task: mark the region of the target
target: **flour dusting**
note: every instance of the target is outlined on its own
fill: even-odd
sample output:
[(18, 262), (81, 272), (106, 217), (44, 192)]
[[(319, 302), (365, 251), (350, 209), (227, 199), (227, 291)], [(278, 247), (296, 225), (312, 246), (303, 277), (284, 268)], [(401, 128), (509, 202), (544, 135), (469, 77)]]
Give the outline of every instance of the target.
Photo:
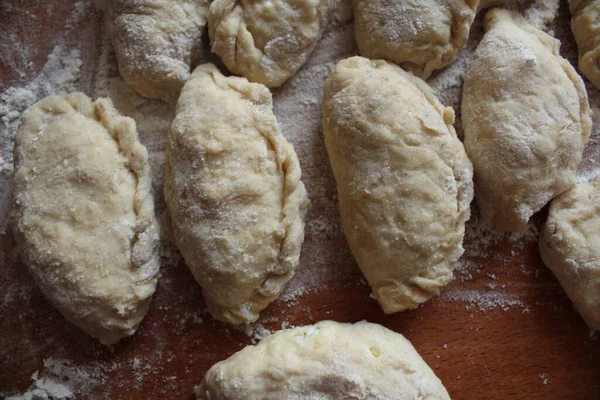
[(7, 399), (16, 400), (59, 400), (74, 399), (87, 394), (91, 394), (92, 389), (96, 388), (105, 383), (108, 378), (106, 374), (117, 367), (117, 365), (106, 365), (98, 363), (94, 363), (90, 365), (77, 365), (74, 361), (62, 359), (46, 358), (43, 363), (44, 367), (42, 372), (36, 371), (32, 376), (33, 384), (25, 393), (18, 395), (8, 396)]
[(491, 290), (487, 291), (475, 290), (466, 290), (454, 291), (450, 290), (441, 292), (440, 297), (444, 301), (467, 303), (465, 307), (468, 310), (487, 311), (493, 309), (500, 309), (505, 312), (515, 308), (524, 308), (524, 303), (516, 296), (512, 295), (508, 295), (498, 290), (497, 291)]
[(538, 29), (546, 31), (552, 35), (554, 31), (548, 27), (554, 22), (559, 7), (560, 1), (558, 0), (536, 0), (532, 6), (525, 11), (524, 16), (529, 23)]
[(32, 376), (33, 383), (26, 393), (16, 396), (10, 396), (6, 397), (6, 400), (61, 400), (72, 399), (74, 398), (73, 394), (69, 388), (61, 383), (49, 378), (38, 378), (38, 372), (36, 371)]

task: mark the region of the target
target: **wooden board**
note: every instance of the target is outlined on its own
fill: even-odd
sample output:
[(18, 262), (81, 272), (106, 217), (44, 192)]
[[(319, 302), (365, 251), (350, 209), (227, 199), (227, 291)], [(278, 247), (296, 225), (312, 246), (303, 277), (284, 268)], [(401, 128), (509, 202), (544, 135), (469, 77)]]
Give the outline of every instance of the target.
[[(372, 298), (339, 229), (324, 234), (308, 229), (297, 275), (283, 298), (272, 304), (263, 314), (259, 323), (244, 331), (213, 320), (208, 313), (200, 290), (175, 249), (165, 240), (161, 246), (162, 274), (150, 311), (137, 334), (108, 349), (65, 321), (36, 288), (24, 265), (18, 262), (11, 235), (0, 235), (0, 394), (24, 393), (31, 386), (34, 372), (62, 381), (82, 399), (190, 399), (193, 387), (211, 365), (253, 342), (267, 330), (313, 323), (325, 319), (350, 322), (364, 320), (380, 323), (406, 336), (445, 384), (453, 399), (561, 399), (600, 400), (600, 341), (591, 335), (554, 278), (542, 264), (538, 252), (535, 234), (546, 218), (543, 212), (536, 216), (533, 226), (526, 235), (494, 235), (478, 225), (475, 208), (465, 245), (467, 249), (456, 278), (439, 296), (414, 311), (385, 316)], [(34, 50), (27, 54), (0, 53), (0, 92), (11, 86), (22, 86), (38, 74), (58, 40), (65, 35), (85, 50), (87, 41), (100, 42), (102, 35), (99, 13), (90, 13), (68, 31), (59, 29), (72, 14), (73, 2), (5, 1), (0, 6), (0, 43), (17, 38)], [(322, 169), (322, 180), (307, 183), (309, 192), (324, 191), (321, 196), (335, 203), (335, 191), (330, 169)], [(305, 171), (326, 164), (322, 141), (316, 127), (314, 160), (301, 159)], [(340, 228), (336, 212), (316, 201), (308, 218), (329, 220), (331, 226)], [(568, 38), (568, 11), (563, 3), (560, 10), (557, 33)], [(585, 169), (596, 162), (600, 149), (595, 137), (586, 151)], [(15, 73), (31, 62), (30, 71), (24, 78)], [(568, 57), (574, 62), (573, 44), (564, 43)], [(82, 59), (90, 61), (96, 54), (83, 52)], [(84, 79), (83, 89), (94, 83)], [(94, 68), (88, 61), (82, 68)]]

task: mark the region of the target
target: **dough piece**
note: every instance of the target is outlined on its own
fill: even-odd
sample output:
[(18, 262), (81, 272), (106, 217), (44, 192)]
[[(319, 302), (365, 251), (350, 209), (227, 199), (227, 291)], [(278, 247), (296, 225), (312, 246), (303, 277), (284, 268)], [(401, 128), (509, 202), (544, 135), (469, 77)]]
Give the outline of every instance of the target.
[(124, 80), (142, 95), (149, 98), (160, 99), (171, 104), (175, 104), (183, 85), (190, 75), (191, 68), (199, 62), (202, 52), (202, 42), (201, 37), (205, 27), (209, 4), (209, 0), (110, 0), (108, 10), (108, 28), (113, 46), (115, 49), (120, 73)]
[(165, 183), (165, 197), (172, 220), (175, 241), (192, 273), (202, 288), (210, 311), (215, 318), (234, 324), (253, 322), (267, 305), (278, 296), (294, 273), (304, 236), (304, 222), (308, 205), (306, 190), (300, 180), (301, 170), (293, 148), (280, 133), (278, 124), (272, 111), (272, 96), (267, 88), (238, 77), (224, 77), (212, 63), (198, 66), (182, 91), (168, 141), (168, 156)]
[(381, 60), (372, 61), (361, 57), (353, 57), (339, 62), (326, 82), (323, 105), (323, 126), (325, 141), (337, 187), (341, 217), (344, 231), (353, 254), (372, 288), (374, 295), (386, 314), (415, 308), (435, 294), (452, 279), (454, 262), (463, 254), (464, 225), (470, 214), (469, 205), (473, 197), (472, 166), (453, 127), (454, 115), (452, 109), (442, 106), (425, 82), (393, 65)]
[(478, 47), (465, 78), (462, 103), (462, 117), (465, 147), (475, 169), (476, 198), (484, 222), (500, 231), (523, 231), (530, 217), (553, 198), (573, 185), (577, 168), (581, 160), (583, 148), (589, 137), (591, 126), (591, 113), (583, 82), (569, 62), (559, 55), (559, 41), (528, 24), (519, 14), (505, 10), (493, 9), (485, 17), (485, 28), (487, 32)]
[(544, 262), (553, 272), (580, 314), (591, 329), (600, 330), (600, 176), (591, 182), (578, 184), (552, 201), (547, 222), (540, 239), (540, 251)]
[(572, 16), (571, 26), (579, 51), (579, 69), (583, 75), (591, 81), (595, 86), (600, 88), (600, 0), (570, 0), (569, 3)]
[(385, 59), (393, 62), (410, 71), (424, 79), (428, 78), (433, 71), (449, 65), (466, 43), (477, 10), (502, 2), (493, 0), (482, 1), (472, 0), (353, 0), (355, 16), (355, 33), (361, 56), (373, 59)]
[(248, 399), (281, 400), (320, 399), (327, 400), (347, 399), (366, 400), (376, 399), (397, 400), (450, 400), (449, 396), (442, 383), (405, 337), (380, 325), (364, 322), (349, 324), (327, 321), (322, 321), (314, 325), (301, 327), (273, 333), (255, 346), (248, 346), (227, 359), (214, 365), (206, 374), (201, 384), (194, 389), (198, 400), (237, 400)]
[(233, 74), (244, 76), (251, 81), (261, 83), (269, 87), (277, 87), (296, 74), (299, 68), (305, 63), (323, 32), (327, 22), (328, 0), (216, 0), (211, 3), (208, 17), (210, 38), (213, 52), (219, 55), (226, 66)]
[(109, 99), (99, 99), (93, 103), (83, 92), (68, 95), (48, 97), (26, 110), (15, 141), (15, 176), (12, 213), (14, 234), (20, 254), (42, 291), (68, 320), (106, 345), (112, 344), (124, 337), (133, 335), (147, 311), (157, 283), (158, 266), (157, 251), (158, 235), (151, 189), (151, 180), (146, 149), (139, 141), (134, 120), (118, 114)]

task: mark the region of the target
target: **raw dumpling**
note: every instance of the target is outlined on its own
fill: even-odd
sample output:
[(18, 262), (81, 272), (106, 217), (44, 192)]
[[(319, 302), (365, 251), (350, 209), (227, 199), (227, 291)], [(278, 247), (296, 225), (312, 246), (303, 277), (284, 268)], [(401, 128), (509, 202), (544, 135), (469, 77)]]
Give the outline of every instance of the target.
[(349, 399), (362, 400), (382, 399), (391, 400), (449, 400), (450, 396), (439, 379), (404, 336), (379, 325), (366, 322), (348, 324), (329, 321), (322, 321), (314, 325), (301, 327), (273, 333), (255, 346), (248, 346), (227, 359), (214, 365), (206, 374), (201, 384), (195, 388), (196, 400), (243, 400), (247, 399), (286, 400), (318, 399), (325, 400)]
[(530, 217), (557, 195), (571, 187), (575, 181), (575, 174), (591, 130), (591, 113), (583, 82), (569, 62), (559, 55), (559, 41), (528, 24), (519, 14), (505, 10), (493, 9), (485, 17), (485, 28), (487, 32), (478, 47), (465, 78), (462, 103), (462, 117), (466, 150), (474, 166), (475, 174), (476, 196), (482, 218), (488, 224), (501, 231), (520, 231), (524, 229)]
[(250, 83), (244, 78), (223, 76), (213, 64), (198, 66), (182, 91), (168, 141), (168, 156), (165, 183), (165, 197), (171, 217), (175, 240), (188, 266), (202, 288), (210, 311), (215, 318), (234, 324), (253, 322), (257, 319), (260, 311), (279, 295), (287, 281), (293, 276), (304, 237), (304, 221), (308, 204), (306, 191), (300, 179), (300, 166), (293, 148), (280, 133), (278, 124), (272, 111), (272, 98), (268, 89), (260, 84)]
[(572, 16), (571, 26), (579, 51), (579, 69), (583, 75), (589, 79), (596, 87), (600, 87), (600, 0), (570, 0), (569, 3)]
[(306, 61), (324, 30), (327, 22), (328, 0), (216, 0), (211, 3), (208, 17), (210, 38), (213, 52), (219, 55), (226, 66), (232, 73), (246, 77), (250, 81), (261, 83), (269, 87), (278, 87), (295, 74)]
[(81, 92), (68, 95), (48, 97), (30, 108), (24, 115), (15, 143), (15, 178), (12, 215), (14, 223), (14, 235), (22, 257), (42, 291), (68, 320), (108, 345), (134, 333), (147, 311), (156, 286), (158, 269), (156, 250), (158, 235), (151, 189), (151, 180), (146, 149), (139, 143), (134, 120), (118, 114), (109, 99), (100, 99), (94, 102)]
[(356, 37), (361, 55), (373, 59), (384, 59), (393, 62), (425, 79), (435, 70), (449, 65), (455, 58), (457, 53), (465, 46), (477, 10), (501, 1), (489, 0), (485, 1), (473, 0), (353, 0), (355, 19), (355, 27)]
[(206, 23), (206, 13), (208, 12), (209, 0), (109, 0), (107, 24), (112, 43), (116, 53), (120, 73), (124, 80), (142, 95), (146, 97), (159, 99), (175, 105), (181, 88), (190, 75), (191, 68), (199, 61), (202, 51), (202, 36)]
[(387, 314), (415, 308), (435, 294), (452, 279), (454, 262), (461, 256), (465, 222), (470, 216), (469, 205), (473, 197), (472, 166), (453, 127), (454, 115), (452, 109), (441, 105), (425, 82), (395, 66), (380, 60), (373, 61), (360, 57), (352, 57), (338, 63), (325, 84), (323, 107), (323, 126), (325, 141), (337, 187), (343, 229), (354, 256), (372, 288), (374, 296)]
[(600, 330), (600, 176), (591, 182), (578, 184), (573, 188), (555, 198), (551, 204), (547, 223), (540, 239), (540, 251), (544, 262), (553, 272), (580, 314), (591, 329)]

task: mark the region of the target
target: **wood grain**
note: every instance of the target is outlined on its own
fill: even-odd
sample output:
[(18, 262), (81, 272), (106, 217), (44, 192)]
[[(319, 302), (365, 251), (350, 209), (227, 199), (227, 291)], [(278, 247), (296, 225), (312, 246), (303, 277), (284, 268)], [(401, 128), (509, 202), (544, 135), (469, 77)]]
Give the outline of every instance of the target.
[[(600, 400), (600, 341), (590, 334), (555, 279), (541, 263), (535, 237), (500, 236), (477, 251), (472, 251), (479, 229), (469, 229), (473, 233), (466, 243), (467, 253), (461, 261), (468, 267), (437, 297), (417, 310), (391, 315), (384, 315), (373, 299), (340, 231), (325, 239), (308, 233), (296, 279), (311, 282), (311, 290), (294, 298), (279, 299), (262, 314), (262, 325), (269, 330), (279, 329), (284, 321), (292, 325), (304, 325), (327, 319), (350, 322), (364, 320), (380, 323), (406, 336), (443, 381), (453, 399), (557, 399)], [(215, 321), (207, 314), (201, 291), (174, 248), (165, 240), (161, 245), (162, 275), (150, 311), (137, 334), (109, 350), (64, 320), (35, 287), (25, 266), (18, 262), (11, 235), (0, 236), (0, 393), (23, 393), (31, 384), (31, 375), (38, 370), (44, 376), (44, 360), (63, 360), (67, 370), (88, 373), (89, 379), (84, 382), (65, 382), (70, 386), (84, 385), (85, 393), (77, 398), (102, 399), (192, 399), (192, 390), (210, 366), (234, 353), (253, 341), (243, 331)], [(0, 6), (0, 43), (13, 35), (36, 49), (28, 55), (0, 54), (0, 90), (22, 85), (38, 73), (59, 38), (65, 36), (74, 44), (101, 39), (100, 14), (85, 18), (70, 33), (57, 30), (72, 12), (72, 2), (53, 1), (54, 11), (49, 13), (44, 1), (4, 1)], [(596, 160), (600, 150), (595, 140), (585, 151), (588, 165)], [(329, 170), (322, 172), (329, 197), (336, 198)], [(560, 13), (562, 34), (568, 29), (568, 13), (563, 3)], [(14, 72), (23, 69), (31, 61), (31, 74), (22, 77)], [(324, 211), (314, 205), (309, 218), (319, 218)], [(534, 220), (538, 230), (546, 217), (541, 213)], [(317, 255), (325, 252), (331, 254), (326, 263)], [(468, 223), (471, 228), (477, 224), (476, 216)], [(485, 298), (502, 300), (494, 305)], [(90, 88), (93, 83), (85, 81), (82, 86)]]

